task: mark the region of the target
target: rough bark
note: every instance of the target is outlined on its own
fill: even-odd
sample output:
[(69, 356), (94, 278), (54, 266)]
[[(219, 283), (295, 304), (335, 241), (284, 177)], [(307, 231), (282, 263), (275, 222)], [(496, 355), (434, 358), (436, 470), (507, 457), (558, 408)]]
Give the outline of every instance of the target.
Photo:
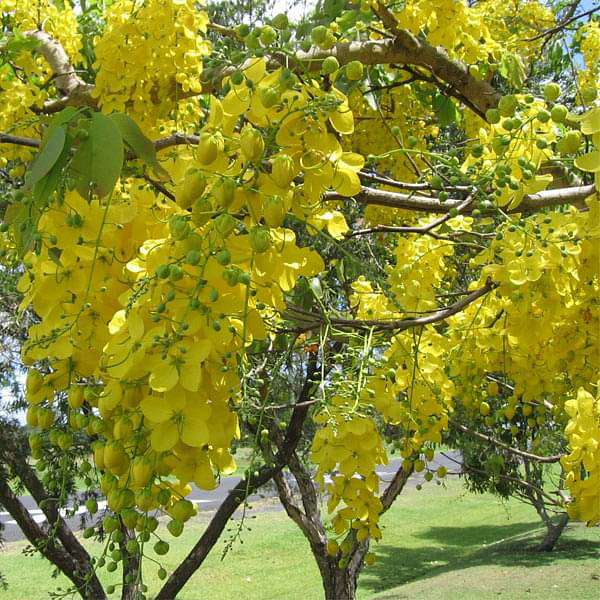
[[(337, 44), (328, 50), (312, 49), (308, 52), (298, 51), (293, 59), (271, 56), (275, 64), (283, 62), (300, 71), (319, 71), (323, 60), (329, 56), (335, 56), (342, 65), (357, 59), (366, 65), (387, 64), (397, 64), (417, 66), (429, 71), (449, 95), (457, 97), (478, 114), (483, 116), (486, 110), (497, 105), (500, 95), (488, 82), (474, 78), (465, 65), (449, 58), (445, 50), (418, 39), (408, 31), (390, 27), (389, 22), (386, 26), (394, 32), (394, 39), (374, 40)], [(76, 73), (63, 46), (44, 31), (31, 31), (26, 34), (39, 42), (39, 52), (43, 55), (53, 71), (57, 88), (62, 97), (46, 104), (43, 111), (47, 113), (56, 112), (69, 105), (86, 105), (95, 106), (96, 101), (92, 96), (93, 86), (83, 81)], [(232, 72), (227, 68), (211, 72), (210, 80), (203, 84), (203, 94), (219, 89), (221, 80)], [(187, 95), (179, 93), (180, 98)]]
[(40, 480), (27, 461), (26, 443), (16, 430), (5, 424), (0, 432), (1, 436), (0, 445), (2, 449), (0, 456), (0, 465), (5, 465), (20, 481), (30, 493), (46, 517), (48, 524), (48, 531), (40, 527), (30, 516), (27, 510), (10, 489), (2, 472), (0, 472), (0, 501), (6, 508), (30, 542), (74, 583), (83, 597), (99, 599), (106, 598), (102, 586), (95, 573), (88, 553), (60, 514), (57, 500), (49, 496)]
[(523, 493), (526, 498), (535, 509), (544, 524), (546, 528), (546, 534), (544, 538), (537, 548), (538, 551), (550, 552), (554, 549), (555, 545), (567, 524), (569, 519), (567, 512), (560, 513), (556, 523), (548, 512), (547, 503), (541, 487), (543, 484), (543, 470), (540, 464), (525, 458), (523, 464), (525, 472), (525, 478), (532, 486), (524, 488)]
[(326, 565), (319, 566), (322, 577), (326, 600), (354, 600), (356, 595), (358, 576), (358, 568), (348, 569), (342, 569), (338, 568), (334, 560), (328, 560)]
[[(429, 196), (422, 196), (367, 187), (363, 187), (359, 193), (353, 197), (357, 202), (364, 204), (411, 210), (422, 212), (443, 214), (448, 212), (453, 208), (458, 209), (462, 200), (450, 200), (442, 203), (437, 198)], [(525, 196), (519, 205), (506, 211), (510, 213), (519, 213), (536, 211), (544, 208), (567, 204), (580, 205), (583, 200), (595, 193), (595, 185), (585, 185), (563, 188), (546, 190)], [(323, 201), (348, 201), (348, 198), (334, 192), (326, 192), (323, 196)], [(474, 206), (464, 210), (466, 214), (470, 213)]]
[(48, 560), (64, 574), (73, 584), (82, 598), (92, 600), (104, 600), (106, 596), (99, 582), (93, 573), (88, 572), (86, 565), (81, 564), (69, 553), (55, 542), (33, 519), (27, 510), (12, 491), (5, 479), (0, 478), (0, 503), (6, 508), (30, 543)]
[(87, 105), (95, 106), (96, 102), (91, 95), (93, 86), (82, 80), (77, 74), (63, 46), (46, 32), (39, 31), (30, 31), (25, 34), (39, 43), (38, 50), (44, 57), (53, 72), (53, 80), (61, 98), (47, 105), (52, 107), (51, 112), (56, 112), (68, 105), (83, 106)]
[(562, 513), (555, 524), (550, 519), (545, 523), (547, 530), (545, 537), (536, 549), (541, 552), (552, 552), (557, 542), (569, 521), (569, 517), (567, 513)]

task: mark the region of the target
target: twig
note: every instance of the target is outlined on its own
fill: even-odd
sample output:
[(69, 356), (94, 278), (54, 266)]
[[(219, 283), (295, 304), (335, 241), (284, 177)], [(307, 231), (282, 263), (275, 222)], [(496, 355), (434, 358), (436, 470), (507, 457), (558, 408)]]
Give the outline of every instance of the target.
[(543, 463), (554, 463), (559, 462), (563, 455), (540, 456), (514, 448), (494, 438), (470, 429), (463, 425), (450, 420), (450, 425), (466, 434), (501, 448), (511, 453), (536, 462)]
[[(453, 217), (450, 213), (446, 214), (426, 225), (417, 227), (415, 226), (394, 226), (380, 225), (370, 228), (352, 231), (347, 234), (347, 237), (352, 237), (366, 235), (374, 233), (412, 233), (428, 235), (436, 239), (448, 239), (433, 232), (433, 229), (445, 223)], [(463, 214), (473, 201), (472, 194), (457, 207), (457, 214)]]
[(30, 138), (12, 135), (0, 132), (0, 143), (5, 144), (11, 144), (23, 146), (28, 147), (37, 148), (40, 146), (41, 142), (38, 140)]
[(367, 320), (331, 318), (321, 314), (313, 313), (304, 320), (306, 324), (291, 331), (302, 332), (317, 328), (326, 322), (330, 323), (332, 327), (340, 329), (388, 331), (398, 332), (408, 329), (436, 323), (444, 320), (456, 314), (472, 303), (496, 288), (498, 284), (488, 278), (484, 286), (472, 292), (464, 298), (445, 308), (437, 311), (427, 316), (415, 318), (385, 320), (381, 319)]
[(570, 24), (575, 21), (581, 18), (592, 15), (600, 10), (600, 5), (583, 13), (576, 15), (567, 18), (557, 25), (540, 33), (535, 36), (528, 38), (526, 38), (522, 41), (531, 42), (539, 39), (553, 34), (563, 29)]

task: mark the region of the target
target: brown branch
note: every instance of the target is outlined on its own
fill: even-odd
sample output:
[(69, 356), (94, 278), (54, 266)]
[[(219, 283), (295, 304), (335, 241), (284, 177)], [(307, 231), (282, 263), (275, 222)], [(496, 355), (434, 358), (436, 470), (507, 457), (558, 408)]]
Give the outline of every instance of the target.
[(67, 578), (71, 580), (83, 598), (92, 598), (100, 600), (104, 600), (106, 596), (96, 577), (86, 572), (86, 565), (80, 564), (72, 555), (56, 544), (52, 538), (36, 523), (27, 510), (12, 491), (4, 478), (0, 476), (0, 502), (11, 515), (25, 536), (35, 548), (39, 552), (62, 572)]
[[(0, 465), (5, 464), (30, 493), (33, 498), (46, 517), (50, 529), (50, 533), (43, 531), (45, 538), (49, 544), (55, 544), (53, 537), (55, 534), (65, 550), (75, 562), (81, 583), (85, 580), (83, 589), (79, 584), (79, 588), (99, 598), (104, 598), (104, 592), (91, 564), (91, 557), (64, 520), (60, 514), (57, 500), (49, 495), (33, 469), (28, 462), (27, 442), (21, 436), (19, 431), (5, 424), (1, 429), (0, 444), (2, 450), (0, 454)], [(21, 527), (21, 522), (14, 516), (17, 522)], [(4, 474), (0, 472), (0, 480)], [(27, 527), (27, 522), (22, 523)]]
[(501, 441), (473, 430), (463, 425), (451, 420), (450, 421), (451, 426), (468, 435), (486, 442), (503, 449), (511, 453), (526, 459), (529, 460), (541, 463), (554, 463), (559, 462), (563, 455), (540, 456), (512, 447)]
[(391, 506), (395, 500), (402, 491), (405, 485), (412, 474), (414, 469), (411, 461), (411, 466), (407, 471), (401, 466), (396, 472), (393, 478), (386, 488), (381, 498), (382, 504), (383, 506), (382, 513), (387, 511)]
[[(439, 213), (447, 213), (453, 208), (459, 208), (461, 200), (452, 199), (442, 203), (436, 198), (429, 196), (418, 196), (367, 187), (363, 187), (359, 193), (353, 197), (357, 201), (364, 204), (411, 210), (422, 212)], [(589, 185), (547, 190), (525, 196), (520, 204), (505, 212), (512, 213), (518, 213), (534, 211), (544, 208), (566, 204), (577, 204), (584, 200), (595, 192), (595, 186)], [(346, 201), (349, 199), (331, 190), (323, 195), (323, 201)]]
[[(495, 477), (516, 483), (526, 488), (532, 489), (536, 491), (546, 498), (551, 505), (562, 507), (562, 495), (560, 502), (553, 498), (543, 490), (527, 481), (519, 478), (503, 474), (504, 473), (495, 473)], [(468, 465), (464, 463), (460, 463), (446, 454), (442, 452), (442, 455), (456, 463), (461, 465), (461, 472), (455, 474), (464, 475), (466, 471), (471, 471), (486, 475), (489, 475), (489, 473), (481, 469)], [(555, 493), (560, 496), (558, 492)]]
[[(342, 65), (358, 59), (365, 65), (392, 64), (404, 64), (423, 67), (449, 86), (477, 112), (483, 115), (487, 109), (495, 106), (500, 96), (489, 83), (475, 79), (464, 65), (450, 59), (442, 49), (434, 47), (423, 41), (419, 41), (407, 31), (395, 32), (395, 39), (371, 40), (361, 42), (339, 43), (329, 50), (312, 49), (306, 52), (299, 50), (291, 61), (285, 56), (275, 55), (271, 57), (273, 63), (278, 65), (284, 63), (301, 72), (307, 70), (312, 72), (320, 70), (323, 60), (329, 56), (335, 56)], [(42, 30), (27, 34), (40, 42), (40, 51), (46, 59), (55, 75), (56, 85), (62, 97), (46, 103), (41, 112), (48, 113), (56, 112), (69, 105), (97, 106), (97, 102), (92, 96), (93, 86), (83, 81), (75, 72), (65, 51), (59, 43)], [(202, 94), (212, 93), (219, 90), (223, 79), (233, 72), (234, 67), (226, 67), (206, 72), (207, 80), (203, 82)], [(213, 30), (225, 35), (230, 34), (228, 29), (213, 24)], [(192, 94), (178, 94), (182, 98)]]
[[(445, 223), (454, 216), (447, 212), (445, 215), (423, 226), (394, 226), (380, 225), (370, 228), (352, 231), (347, 234), (347, 238), (358, 236), (366, 235), (374, 233), (411, 233), (429, 235), (436, 239), (443, 239), (443, 237), (433, 232), (433, 229)], [(473, 202), (473, 196), (470, 196), (456, 207), (457, 214), (463, 214)]]
[(550, 36), (566, 27), (576, 20), (589, 16), (599, 11), (600, 11), (600, 7), (595, 7), (585, 12), (572, 16), (566, 18), (560, 23), (553, 27), (542, 32), (541, 33), (529, 38), (526, 38), (522, 41), (531, 42), (547, 36)]
[(242, 40), (241, 36), (238, 34), (236, 30), (219, 24), (211, 22), (207, 24), (207, 29), (225, 37), (229, 37), (238, 41)]
[[(427, 182), (416, 183), (399, 181), (375, 173), (360, 171), (359, 174), (360, 178), (365, 180), (400, 189), (418, 191), (432, 190), (433, 188), (431, 184)], [(447, 186), (443, 189), (447, 191), (453, 191), (464, 192), (472, 190), (471, 186)]]
[(407, 30), (400, 28), (395, 17), (388, 7), (380, 3), (374, 10), (385, 26), (395, 36), (394, 45), (402, 50), (398, 59), (390, 62), (408, 64), (423, 67), (430, 71), (436, 78), (449, 85), (450, 89), (446, 91), (462, 100), (479, 115), (484, 117), (487, 110), (496, 106), (501, 96), (490, 83), (484, 80), (479, 80), (472, 76), (466, 66), (458, 61), (451, 60), (443, 48), (431, 46), (424, 40), (420, 40)]
[(199, 137), (196, 135), (187, 135), (178, 132), (166, 137), (158, 139), (153, 143), (157, 152), (166, 148), (178, 145), (197, 145), (199, 142)]
[(30, 138), (12, 135), (0, 132), (0, 144), (11, 144), (23, 146), (28, 147), (37, 148), (40, 146), (41, 142), (38, 140)]
[(39, 46), (35, 50), (41, 53), (53, 72), (53, 79), (61, 98), (47, 102), (42, 109), (32, 108), (34, 112), (52, 113), (57, 112), (70, 105), (77, 106), (96, 106), (96, 101), (91, 94), (94, 86), (83, 81), (77, 74), (63, 46), (46, 32), (38, 30), (26, 32), (26, 36), (39, 42)]
[(479, 299), (498, 286), (489, 277), (484, 286), (476, 290), (450, 306), (436, 311), (426, 316), (416, 318), (383, 320), (383, 319), (364, 320), (352, 319), (328, 318), (324, 315), (317, 313), (311, 313), (300, 318), (296, 317), (295, 321), (305, 321), (300, 327), (292, 330), (298, 332), (302, 332), (317, 329), (326, 322), (338, 329), (369, 330), (398, 332), (412, 328), (424, 326), (442, 321), (462, 311), (465, 307)]

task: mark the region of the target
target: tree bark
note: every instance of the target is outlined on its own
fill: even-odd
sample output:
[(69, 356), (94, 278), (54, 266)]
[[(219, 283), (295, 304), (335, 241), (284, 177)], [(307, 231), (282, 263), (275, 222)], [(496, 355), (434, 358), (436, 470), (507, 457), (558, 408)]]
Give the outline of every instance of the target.
[(27, 510), (12, 491), (6, 481), (0, 476), (0, 502), (12, 516), (28, 540), (34, 547), (38, 551), (67, 577), (73, 584), (82, 598), (92, 600), (106, 600), (106, 595), (94, 573), (89, 570), (89, 565), (82, 564), (56, 543), (31, 517)]
[(551, 519), (545, 522), (547, 532), (544, 538), (537, 548), (538, 551), (543, 552), (552, 552), (557, 542), (565, 528), (569, 520), (569, 515), (565, 512), (560, 515), (557, 522), (553, 523)]
[[(28, 454), (27, 442), (20, 430), (4, 422), (0, 424), (0, 467), (7, 466), (6, 471), (0, 468), (0, 501), (11, 515), (25, 536), (36, 549), (74, 583), (79, 594), (85, 599), (104, 600), (106, 596), (102, 586), (96, 575), (89, 554), (60, 514), (57, 500), (50, 497), (34, 471), (27, 462)], [(27, 510), (10, 488), (8, 482), (9, 472), (23, 484), (44, 514), (48, 523), (48, 531), (41, 527), (32, 519)]]
[(329, 558), (325, 561), (321, 560), (316, 562), (325, 564), (319, 564), (326, 600), (354, 600), (356, 596), (357, 583), (358, 577), (358, 570), (357, 566), (351, 564), (342, 570), (338, 567), (336, 559)]

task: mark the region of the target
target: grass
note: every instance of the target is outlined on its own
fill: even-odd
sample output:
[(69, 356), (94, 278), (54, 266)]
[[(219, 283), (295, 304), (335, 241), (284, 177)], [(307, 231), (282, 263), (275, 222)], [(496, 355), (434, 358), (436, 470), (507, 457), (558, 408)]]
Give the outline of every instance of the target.
[[(539, 554), (531, 547), (542, 532), (533, 509), (516, 502), (501, 504), (489, 496), (476, 496), (464, 493), (459, 483), (451, 482), (445, 490), (429, 484), (420, 493), (413, 488), (407, 490), (383, 519), (384, 539), (375, 549), (378, 564), (365, 570), (360, 580), (359, 600), (427, 599), (462, 600), (493, 598), (519, 599), (528, 598), (549, 600), (567, 597), (572, 600), (596, 597), (599, 588), (600, 566), (598, 559), (600, 531), (573, 524), (562, 537), (554, 554)], [(263, 510), (247, 520), (241, 543), (237, 540), (225, 558), (221, 560), (223, 549), (233, 530), (221, 541), (177, 599), (237, 600), (242, 596), (258, 600), (319, 600), (322, 596), (320, 579), (306, 541), (284, 513)], [(50, 579), (51, 568), (39, 557), (27, 558), (22, 555), (23, 542), (6, 545), (0, 556), (0, 569), (9, 583), (8, 591), (1, 593), (5, 600), (40, 600), (65, 582), (62, 578)], [(173, 568), (189, 550), (201, 532), (208, 517), (204, 515), (187, 527), (183, 535), (176, 540), (166, 535), (173, 548), (163, 562), (168, 570)], [(149, 567), (146, 580), (152, 593), (158, 586), (154, 567)]]

